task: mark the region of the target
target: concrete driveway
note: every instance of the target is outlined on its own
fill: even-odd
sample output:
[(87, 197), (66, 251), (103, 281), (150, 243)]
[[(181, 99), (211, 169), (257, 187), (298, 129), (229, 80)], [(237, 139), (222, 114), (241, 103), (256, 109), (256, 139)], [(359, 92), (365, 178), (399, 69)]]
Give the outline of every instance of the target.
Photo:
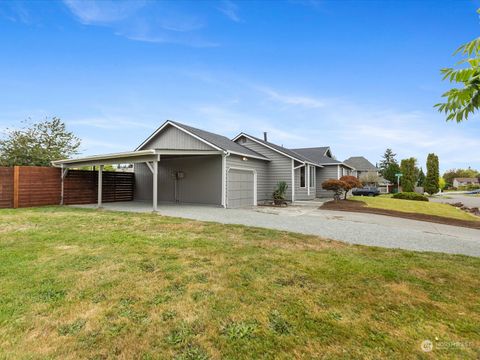
[(480, 196), (476, 196), (468, 195), (461, 193), (452, 193), (448, 192), (443, 194), (442, 197), (431, 197), (430, 200), (431, 201), (442, 203), (455, 203), (462, 202), (465, 206), (470, 207), (479, 207), (480, 209)]
[[(480, 230), (471, 229), (405, 219), (401, 219), (379, 215), (318, 210), (319, 203), (311, 203), (283, 208), (259, 207), (252, 209), (226, 209), (215, 207), (187, 205), (159, 205), (159, 213), (163, 215), (230, 224), (238, 224), (283, 230), (320, 236), (349, 243), (419, 251), (429, 251), (476, 256), (480, 256)], [(151, 205), (147, 203), (135, 202), (111, 203), (104, 204), (104, 209), (122, 211), (151, 212)], [(96, 205), (76, 205), (80, 207), (93, 207)]]

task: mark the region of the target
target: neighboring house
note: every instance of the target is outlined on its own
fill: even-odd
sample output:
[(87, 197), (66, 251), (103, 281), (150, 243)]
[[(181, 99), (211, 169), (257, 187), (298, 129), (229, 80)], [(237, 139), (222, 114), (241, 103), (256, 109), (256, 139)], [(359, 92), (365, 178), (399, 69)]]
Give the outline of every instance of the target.
[(362, 156), (354, 156), (356, 157), (351, 157), (345, 160), (344, 163), (349, 165), (355, 168), (357, 170), (353, 173), (358, 179), (362, 179), (362, 175), (370, 174), (374, 174), (378, 176), (378, 179), (373, 183), (367, 185), (373, 185), (377, 187), (383, 193), (387, 193), (390, 191), (389, 187), (391, 186), (390, 182), (381, 176), (378, 168), (369, 161), (369, 160)]
[(369, 161), (369, 160), (362, 156), (355, 156), (349, 158), (344, 161), (344, 163), (349, 165), (356, 169), (355, 175), (356, 175), (358, 179), (363, 174), (367, 173), (372, 172), (376, 173), (378, 176), (379, 172), (379, 169)]
[(288, 149), (267, 141), (266, 135), (261, 139), (242, 132), (233, 139), (173, 121), (167, 121), (132, 152), (92, 156), (83, 158), (55, 161), (53, 164), (66, 170), (75, 166), (96, 165), (101, 167), (107, 164), (134, 164), (135, 182), (135, 200), (153, 201), (153, 210), (157, 210), (157, 201), (184, 203), (210, 204), (231, 208), (250, 206), (266, 201), (270, 201), (279, 181), (284, 181), (288, 184), (287, 201), (310, 200), (326, 194), (321, 187), (321, 182), (329, 178), (337, 179), (354, 171), (352, 166), (335, 160), (329, 148)]
[(462, 186), (473, 185), (480, 185), (480, 182), (478, 178), (454, 178), (453, 181), (453, 187), (457, 188)]

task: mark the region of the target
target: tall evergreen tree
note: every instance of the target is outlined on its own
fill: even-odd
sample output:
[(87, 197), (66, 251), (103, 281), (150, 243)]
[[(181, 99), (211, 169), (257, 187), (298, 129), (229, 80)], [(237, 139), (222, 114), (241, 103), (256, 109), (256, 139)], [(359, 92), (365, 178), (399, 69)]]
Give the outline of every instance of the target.
[(422, 168), (420, 167), (418, 174), (417, 181), (417, 185), (423, 187), (424, 187), (425, 183), (425, 175)]
[(387, 148), (385, 152), (382, 156), (379, 167), (381, 175), (384, 177), (387, 169), (390, 164), (397, 164), (396, 155), (390, 148)]
[(398, 183), (397, 182), (397, 178), (395, 174), (400, 173), (400, 166), (396, 163), (392, 163), (387, 166), (387, 167), (383, 172), (382, 176), (387, 180), (394, 184)]
[(415, 184), (417, 183), (416, 170), (415, 172), (416, 163), (416, 159), (412, 157), (410, 158), (402, 160), (400, 166), (402, 175), (401, 181), (402, 191), (407, 192), (413, 192), (415, 189)]
[(425, 186), (424, 184), (425, 191), (431, 194), (436, 194), (439, 190), (439, 161), (438, 156), (433, 153), (429, 153), (427, 157), (427, 172), (425, 180)]

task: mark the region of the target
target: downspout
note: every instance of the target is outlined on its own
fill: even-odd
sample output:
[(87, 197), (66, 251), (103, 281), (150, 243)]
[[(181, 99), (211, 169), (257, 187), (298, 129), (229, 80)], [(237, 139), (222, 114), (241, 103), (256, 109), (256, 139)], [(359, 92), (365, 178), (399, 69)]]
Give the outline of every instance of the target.
[(221, 199), (222, 204), (221, 204), (223, 208), (227, 208), (227, 177), (226, 158), (231, 155), (229, 151), (224, 151), (222, 155), (222, 189), (221, 193), (222, 201)]

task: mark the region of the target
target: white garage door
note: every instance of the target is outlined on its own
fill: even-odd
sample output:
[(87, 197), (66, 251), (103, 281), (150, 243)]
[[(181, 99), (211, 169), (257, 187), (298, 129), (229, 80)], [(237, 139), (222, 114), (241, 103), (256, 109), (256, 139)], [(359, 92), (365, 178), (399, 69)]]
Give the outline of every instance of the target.
[(246, 207), (254, 205), (254, 175), (253, 171), (233, 169), (228, 170), (227, 195), (227, 207), (232, 208)]

